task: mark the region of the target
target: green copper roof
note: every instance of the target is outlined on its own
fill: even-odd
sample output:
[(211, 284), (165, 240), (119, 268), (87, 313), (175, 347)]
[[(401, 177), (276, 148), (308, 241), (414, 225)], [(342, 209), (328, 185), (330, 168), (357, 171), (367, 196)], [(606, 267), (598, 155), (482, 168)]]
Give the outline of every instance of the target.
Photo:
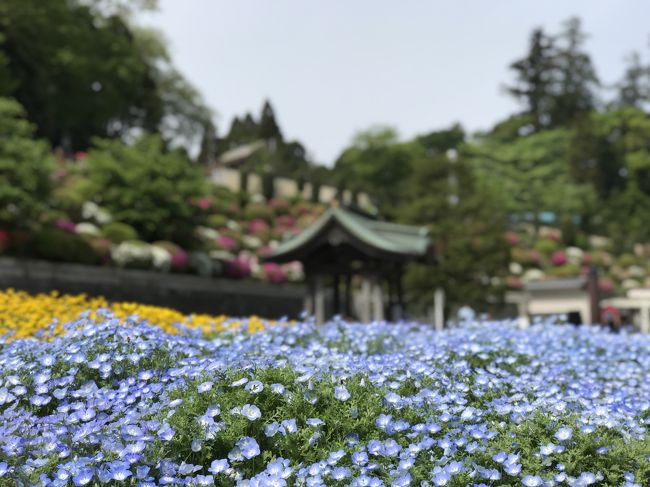
[(313, 224), (298, 235), (283, 243), (269, 256), (267, 260), (279, 259), (300, 249), (318, 236), (327, 227), (333, 223), (337, 224), (354, 237), (365, 244), (375, 249), (392, 254), (405, 256), (420, 257), (426, 254), (431, 242), (426, 228), (385, 222), (373, 220), (341, 208), (330, 208)]

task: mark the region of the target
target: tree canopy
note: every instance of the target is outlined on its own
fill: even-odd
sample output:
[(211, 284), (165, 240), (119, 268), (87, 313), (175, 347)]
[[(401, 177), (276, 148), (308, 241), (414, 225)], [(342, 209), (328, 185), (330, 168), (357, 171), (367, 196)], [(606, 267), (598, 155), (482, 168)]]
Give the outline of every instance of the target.
[(132, 25), (128, 16), (137, 5), (152, 6), (150, 2), (55, 0), (44, 2), (36, 0), (5, 0), (0, 5), (0, 95), (14, 97), (24, 106), (29, 120), (36, 125), (37, 135), (45, 138), (54, 146), (70, 152), (88, 149), (92, 137), (119, 137), (127, 135), (134, 129), (162, 133), (170, 142), (196, 135), (196, 126), (204, 127), (210, 118), (210, 113), (199, 94), (171, 65), (167, 51), (159, 36)]

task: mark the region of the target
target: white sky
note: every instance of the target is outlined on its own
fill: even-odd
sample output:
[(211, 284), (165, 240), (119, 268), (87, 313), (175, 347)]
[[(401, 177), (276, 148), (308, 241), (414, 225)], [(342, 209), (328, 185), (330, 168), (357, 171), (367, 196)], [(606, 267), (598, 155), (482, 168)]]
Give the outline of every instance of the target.
[(530, 32), (536, 25), (557, 33), (562, 21), (575, 14), (582, 18), (584, 30), (590, 34), (587, 46), (602, 81), (609, 85), (621, 76), (626, 55), (637, 49), (645, 61), (649, 60), (650, 6), (649, 0), (457, 0), (437, 1), (411, 0), (160, 0), (160, 11), (141, 18), (142, 23), (160, 28), (169, 40), (174, 63), (198, 87), (217, 114), (219, 133), (224, 134), (234, 116), (251, 110), (257, 115), (265, 98), (271, 99), (285, 137), (299, 139), (318, 163), (331, 164), (357, 131), (379, 124), (395, 126), (403, 138), (445, 127), (457, 121), (471, 131), (487, 128), (517, 109), (516, 103), (503, 93), (502, 86), (512, 80), (507, 66), (526, 52)]

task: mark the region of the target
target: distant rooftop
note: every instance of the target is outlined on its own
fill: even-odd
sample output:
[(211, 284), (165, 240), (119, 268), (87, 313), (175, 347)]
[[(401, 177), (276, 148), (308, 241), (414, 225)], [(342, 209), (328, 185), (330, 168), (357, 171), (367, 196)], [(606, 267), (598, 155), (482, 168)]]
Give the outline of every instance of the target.
[[(303, 255), (329, 232), (336, 228), (342, 230), (344, 234), (352, 243), (356, 243), (363, 247), (367, 253), (405, 258), (415, 258), (424, 257), (432, 244), (427, 227), (412, 226), (375, 220), (342, 208), (330, 208), (313, 224), (298, 235), (281, 244), (266, 260), (277, 261), (300, 260)], [(330, 243), (334, 240), (330, 238)]]

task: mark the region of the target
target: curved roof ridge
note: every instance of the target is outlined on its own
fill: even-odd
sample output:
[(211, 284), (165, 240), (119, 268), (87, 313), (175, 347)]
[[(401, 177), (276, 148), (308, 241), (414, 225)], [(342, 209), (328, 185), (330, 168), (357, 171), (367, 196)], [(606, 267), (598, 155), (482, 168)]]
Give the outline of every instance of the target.
[(405, 225), (376, 221), (353, 213), (341, 208), (329, 208), (316, 222), (291, 239), (282, 243), (267, 259), (272, 260), (286, 255), (298, 250), (302, 246), (307, 244), (314, 238), (333, 220), (343, 227), (350, 235), (367, 245), (387, 253), (414, 256), (424, 256), (429, 246), (430, 240), (425, 227), (409, 227)]

